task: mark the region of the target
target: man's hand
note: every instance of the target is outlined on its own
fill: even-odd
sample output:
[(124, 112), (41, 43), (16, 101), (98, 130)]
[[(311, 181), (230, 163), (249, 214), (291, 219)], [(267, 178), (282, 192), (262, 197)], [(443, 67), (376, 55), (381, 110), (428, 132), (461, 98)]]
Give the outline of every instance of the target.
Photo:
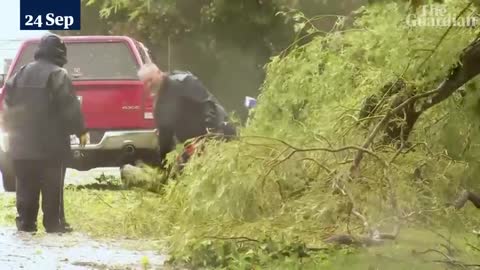
[(83, 134), (82, 134), (79, 139), (80, 143), (79, 141), (81, 147), (84, 147), (87, 143), (89, 135), (89, 133), (87, 132)]
[(206, 128), (207, 135), (208, 134), (213, 134), (217, 133), (217, 130), (213, 128)]

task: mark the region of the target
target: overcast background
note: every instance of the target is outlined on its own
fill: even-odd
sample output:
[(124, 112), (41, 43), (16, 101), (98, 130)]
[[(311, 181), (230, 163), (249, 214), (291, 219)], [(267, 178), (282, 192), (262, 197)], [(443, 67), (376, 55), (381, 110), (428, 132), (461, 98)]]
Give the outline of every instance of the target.
[(0, 24), (2, 27), (2, 31), (0, 31), (0, 60), (1, 70), (3, 74), (4, 63), (4, 59), (14, 57), (18, 48), (23, 40), (33, 37), (41, 36), (48, 32), (43, 30), (34, 31), (20, 30), (20, 0), (6, 0), (8, 1), (3, 1), (0, 10)]

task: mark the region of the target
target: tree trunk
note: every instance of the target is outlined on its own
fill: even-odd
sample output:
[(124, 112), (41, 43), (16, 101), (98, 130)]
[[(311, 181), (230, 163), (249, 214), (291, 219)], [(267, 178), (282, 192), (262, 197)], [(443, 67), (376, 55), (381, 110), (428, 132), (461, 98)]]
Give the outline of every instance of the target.
[[(416, 100), (407, 106), (393, 117), (386, 127), (385, 136), (385, 143), (393, 143), (399, 146), (403, 144), (408, 140), (409, 136), (421, 114), (450, 97), (453, 94), (462, 86), (475, 77), (480, 73), (480, 39), (477, 39), (466, 47), (461, 55), (458, 63), (452, 67), (449, 73), (436, 89), (436, 93), (429, 98)], [(393, 97), (389, 107), (392, 109), (404, 102), (414, 95), (412, 91), (402, 83), (395, 85), (403, 80), (398, 80), (392, 88), (392, 83), (387, 84), (381, 91), (383, 97)], [(374, 115), (375, 111), (371, 108), (380, 107), (378, 98), (368, 97), (361, 110), (359, 115), (360, 119), (365, 117)], [(403, 119), (403, 121), (398, 121), (398, 119)], [(386, 88), (391, 89), (386, 91)]]

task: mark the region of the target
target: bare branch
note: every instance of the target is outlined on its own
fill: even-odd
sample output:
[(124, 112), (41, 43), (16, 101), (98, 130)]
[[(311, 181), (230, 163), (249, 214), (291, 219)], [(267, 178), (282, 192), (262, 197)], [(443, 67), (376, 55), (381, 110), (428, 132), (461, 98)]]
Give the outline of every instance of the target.
[(316, 165), (324, 170), (329, 174), (333, 171), (332, 170), (328, 168), (316, 160), (312, 158), (304, 158), (300, 160), (303, 161), (310, 161), (315, 163)]
[(245, 242), (246, 241), (260, 243), (260, 241), (255, 239), (250, 238), (241, 236), (239, 237), (223, 237), (209, 236), (204, 237), (207, 239), (221, 240), (226, 241), (241, 241)]
[[(355, 201), (352, 194), (345, 189), (343, 181), (338, 177), (337, 176), (337, 180), (334, 184), (335, 188), (339, 190), (342, 194), (348, 198), (352, 206), (351, 210), (351, 214), (355, 215), (358, 218), (362, 221), (364, 227), (370, 236), (374, 233), (373, 232), (366, 217), (359, 212)], [(343, 183), (338, 183), (338, 182), (342, 182)]]
[(472, 245), (472, 244), (467, 243), (468, 246), (473, 249), (479, 252), (480, 252), (480, 248)]
[[(381, 121), (377, 125), (364, 142), (362, 148), (366, 149), (371, 145), (376, 137), (393, 116), (407, 106), (419, 99), (427, 97), (438, 92), (438, 89), (430, 91), (424, 93), (418, 94), (409, 98), (402, 103), (396, 107), (388, 111)], [(360, 163), (363, 158), (364, 151), (358, 151), (355, 157), (350, 171), (352, 176), (358, 177), (359, 171), (359, 167)]]
[(460, 268), (466, 269), (470, 267), (476, 267), (474, 268), (480, 267), (480, 264), (469, 264), (461, 262), (457, 260), (450, 261), (448, 260), (433, 260), (432, 262), (438, 263), (442, 263), (454, 266), (462, 267)]

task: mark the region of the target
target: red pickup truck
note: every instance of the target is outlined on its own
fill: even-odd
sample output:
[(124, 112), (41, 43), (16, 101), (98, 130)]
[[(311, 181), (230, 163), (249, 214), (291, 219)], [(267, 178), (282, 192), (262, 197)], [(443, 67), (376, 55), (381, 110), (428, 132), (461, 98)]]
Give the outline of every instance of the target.
[[(97, 167), (107, 167), (120, 166), (140, 159), (146, 162), (153, 161), (157, 145), (152, 113), (153, 107), (153, 98), (137, 77), (137, 72), (142, 64), (151, 61), (148, 51), (143, 44), (131, 38), (124, 36), (64, 36), (63, 39), (67, 47), (68, 64), (64, 67), (71, 76), (78, 97), (81, 102), (87, 128), (90, 135), (86, 146), (82, 148), (73, 139), (72, 148), (74, 159), (67, 166), (79, 170), (87, 170)], [(5, 191), (15, 191), (15, 178), (8, 155), (8, 134), (0, 130), (0, 165)], [(18, 71), (20, 67), (32, 61), (39, 39), (29, 39), (22, 44), (6, 75), (6, 80)], [(3, 90), (0, 96), (0, 103), (3, 98)]]

